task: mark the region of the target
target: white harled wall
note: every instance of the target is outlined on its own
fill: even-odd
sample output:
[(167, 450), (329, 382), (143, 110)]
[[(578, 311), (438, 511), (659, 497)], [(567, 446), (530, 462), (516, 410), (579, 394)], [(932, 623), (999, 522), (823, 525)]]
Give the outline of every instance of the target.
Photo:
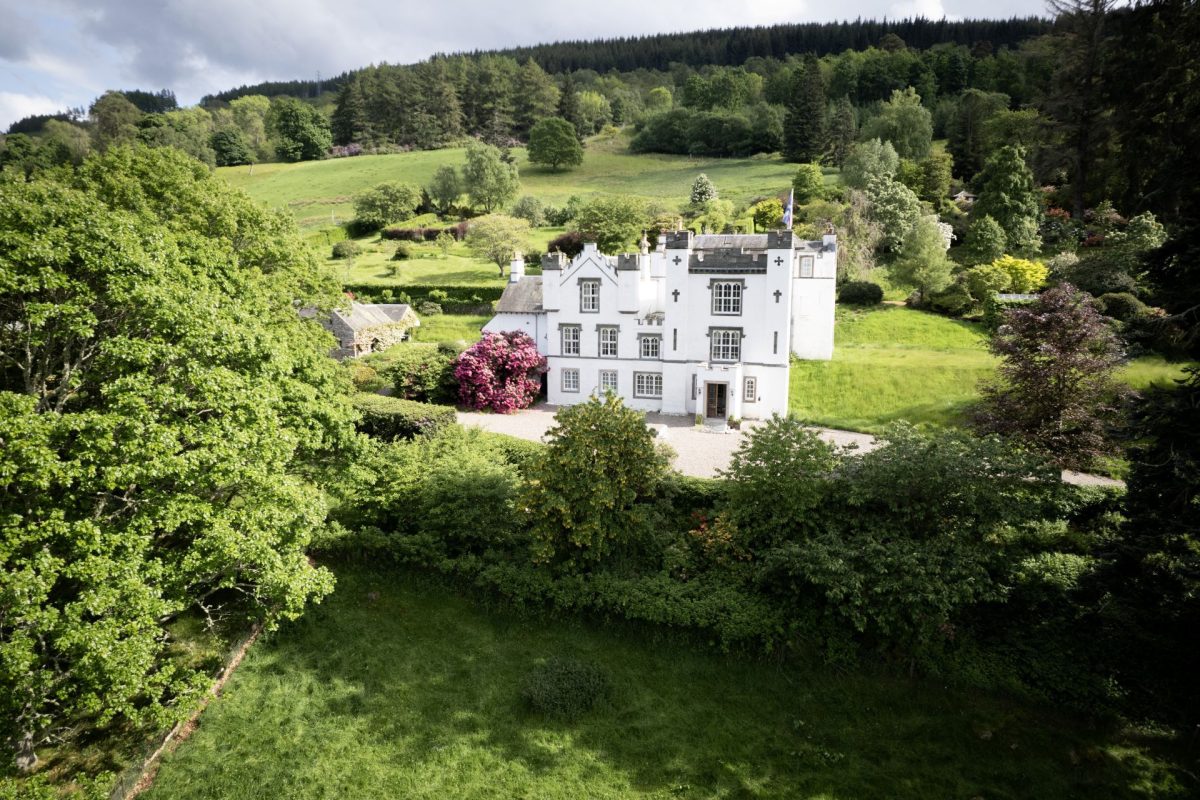
[[(837, 243), (830, 235), (819, 248), (792, 249), (790, 234), (773, 235), (767, 253), (733, 258), (691, 250), (691, 237), (675, 234), (670, 246), (646, 253), (607, 258), (590, 243), (573, 261), (543, 261), (543, 315), (497, 315), (485, 330), (521, 329), (531, 333), (548, 359), (548, 402), (560, 406), (583, 401), (598, 390), (601, 369), (618, 372), (618, 392), (628, 405), (639, 410), (691, 415), (703, 412), (705, 382), (728, 383), (728, 417), (752, 418), (788, 413), (789, 352), (802, 358), (827, 359), (832, 356)], [(710, 328), (741, 328), (741, 359), (735, 364), (709, 363)], [(714, 279), (744, 281), (742, 314), (736, 315), (713, 314), (710, 284)], [(634, 397), (634, 373), (662, 373), (662, 398)], [(600, 310), (596, 313), (580, 311), (580, 280), (600, 280)], [(579, 356), (562, 356), (560, 327), (577, 324), (581, 331)], [(618, 329), (618, 356), (613, 358), (599, 356), (599, 328), (608, 326)], [(639, 334), (661, 335), (660, 359), (640, 359)], [(562, 371), (569, 368), (580, 370), (579, 391), (563, 391)], [(799, 257), (814, 257), (813, 277), (799, 278)], [(745, 377), (757, 378), (757, 390), (752, 400), (745, 397)], [(704, 271), (704, 258), (712, 263), (713, 272)]]

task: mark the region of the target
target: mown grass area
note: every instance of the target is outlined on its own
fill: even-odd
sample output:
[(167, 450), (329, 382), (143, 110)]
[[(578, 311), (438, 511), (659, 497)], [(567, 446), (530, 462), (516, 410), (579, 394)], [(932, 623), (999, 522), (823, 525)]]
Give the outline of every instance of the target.
[[(435, 243), (404, 243), (412, 255), (409, 259), (397, 261), (392, 258), (399, 243), (372, 236), (357, 240), (362, 252), (351, 259), (335, 259), (330, 257), (331, 247), (318, 247), (343, 283), (400, 286), (407, 284), (450, 285), (502, 285), (507, 280), (508, 268), (506, 263), (503, 277), (495, 264), (475, 258), (463, 242), (455, 242), (445, 255)], [(527, 246), (532, 251), (546, 252), (549, 241), (563, 232), (563, 228), (546, 227), (532, 230), (527, 238)]]
[[(481, 339), (482, 328), (491, 318), (490, 316), (442, 314), (422, 317), (420, 326), (412, 330), (411, 339), (417, 342), (456, 342), (461, 341), (472, 343)], [(398, 347), (405, 346), (401, 343)]]
[[(571, 170), (555, 171), (529, 163), (524, 148), (513, 149), (521, 179), (521, 195), (532, 195), (551, 205), (563, 205), (574, 194), (586, 199), (593, 195), (626, 194), (662, 201), (673, 208), (687, 202), (692, 182), (700, 172), (708, 174), (724, 198), (740, 203), (755, 197), (787, 191), (797, 167), (775, 155), (736, 159), (695, 158), (655, 154), (633, 154), (628, 151), (629, 133), (623, 132), (611, 137), (594, 137), (588, 141), (582, 166)], [(312, 228), (343, 223), (353, 217), (352, 195), (383, 181), (403, 181), (425, 186), (442, 164), (461, 166), (465, 159), (465, 148), (448, 149), (375, 156), (366, 156), (291, 164), (272, 164), (219, 168), (218, 173), (260, 202), (292, 211), (303, 228)], [(837, 179), (832, 170), (825, 178), (830, 184)]]
[[(191, 738), (165, 760), (147, 800), (370, 797), (439, 798), (971, 798), (1136, 798), (1184, 796), (1169, 760), (1143, 742), (1004, 699), (949, 690), (939, 685), (880, 676), (850, 675), (717, 655), (686, 644), (626, 629), (596, 629), (576, 621), (542, 621), (481, 609), (449, 590), (419, 576), (341, 568), (335, 595), (254, 648)], [(554, 655), (578, 658), (605, 669), (613, 685), (611, 701), (573, 723), (549, 721), (525, 708), (518, 693), (521, 679), (533, 666)]]
[[(834, 358), (828, 362), (793, 360), (790, 375), (790, 410), (801, 419), (823, 426), (875, 433), (895, 421), (942, 426), (963, 424), (964, 409), (979, 399), (978, 383), (994, 376), (998, 360), (987, 351), (987, 333), (978, 325), (901, 307), (885, 306), (867, 310), (838, 306)], [(1136, 388), (1169, 381), (1182, 375), (1182, 364), (1170, 363), (1158, 356), (1136, 359), (1122, 369), (1121, 378)]]

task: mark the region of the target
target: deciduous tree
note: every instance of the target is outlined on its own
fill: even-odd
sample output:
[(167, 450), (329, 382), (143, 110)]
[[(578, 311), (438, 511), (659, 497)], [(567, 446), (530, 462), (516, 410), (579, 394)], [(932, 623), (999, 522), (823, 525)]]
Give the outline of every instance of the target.
[(517, 167), (503, 160), (500, 150), (494, 146), (478, 142), (470, 145), (467, 150), (463, 175), (466, 191), (473, 204), (482, 207), (485, 212), (489, 213), (511, 201), (518, 193), (520, 186)]
[(649, 532), (651, 517), (647, 503), (666, 474), (667, 459), (655, 443), (654, 434), (645, 424), (644, 414), (625, 407), (620, 397), (612, 395), (559, 409), (555, 417), (556, 425), (548, 431), (547, 455), (532, 465), (518, 504), (530, 523), (533, 556), (537, 561), (555, 564), (566, 569), (583, 571)]
[(533, 125), (529, 132), (528, 157), (531, 163), (543, 164), (555, 169), (580, 165), (583, 160), (583, 149), (578, 140), (575, 129), (570, 123), (563, 119), (555, 117), (542, 119)]
[(526, 220), (498, 214), (492, 214), (472, 220), (465, 240), (468, 247), (479, 258), (489, 261), (498, 267), (500, 275), (503, 276), (504, 267), (510, 264), (516, 252), (525, 249), (531, 225)]
[(1043, 215), (1040, 194), (1034, 182), (1032, 173), (1026, 163), (1023, 148), (1006, 146), (996, 151), (989, 159), (979, 177), (980, 194), (971, 213), (981, 216), (991, 216), (1004, 232), (1008, 252), (1020, 254), (1032, 254), (1040, 247), (1041, 241), (1038, 230)]
[(339, 288), (301, 239), (290, 216), (265, 209), (191, 159), (171, 149), (111, 147), (73, 173), (0, 186), (0, 309), (0, 664), (0, 738), (13, 742), (24, 766), (32, 766), (37, 748), (52, 737), (114, 720), (163, 723), (186, 709), (212, 679), (204, 670), (171, 659), (165, 626), (180, 615), (219, 616), (228, 607), (270, 622), (297, 616), (307, 603), (332, 589), (332, 575), (308, 561), (304, 548), (325, 525), (326, 507), (312, 479), (317, 468), (352, 440), (346, 378), (327, 354), (334, 340), (313, 321), (300, 318), (298, 307), (336, 304)]
[(1015, 438), (1064, 467), (1084, 469), (1117, 450), (1109, 431), (1120, 416), (1120, 398), (1126, 393), (1112, 377), (1121, 357), (1120, 343), (1091, 298), (1068, 284), (1061, 284), (1044, 292), (1033, 306), (1008, 310), (991, 344), (991, 351), (1002, 358), (998, 381), (983, 386), (983, 400), (974, 413), (974, 422), (979, 429)]

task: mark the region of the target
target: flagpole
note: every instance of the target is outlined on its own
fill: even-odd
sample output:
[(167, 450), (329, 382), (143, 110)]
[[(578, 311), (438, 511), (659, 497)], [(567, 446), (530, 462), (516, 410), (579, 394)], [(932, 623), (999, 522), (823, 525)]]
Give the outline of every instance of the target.
[(787, 230), (791, 231), (793, 226), (794, 210), (794, 188), (789, 191), (789, 198), (786, 210), (784, 216)]

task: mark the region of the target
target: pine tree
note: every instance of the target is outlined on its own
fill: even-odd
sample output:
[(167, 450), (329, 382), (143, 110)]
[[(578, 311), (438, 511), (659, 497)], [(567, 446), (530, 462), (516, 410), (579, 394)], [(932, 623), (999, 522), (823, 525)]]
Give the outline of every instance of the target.
[(518, 135), (526, 135), (539, 120), (555, 116), (557, 106), (559, 99), (559, 91), (551, 77), (533, 60), (529, 59), (521, 68), (516, 81), (514, 121)]
[(806, 54), (802, 67), (796, 73), (784, 125), (784, 155), (787, 160), (797, 162), (818, 162), (822, 156), (825, 143), (825, 119), (826, 99), (818, 61), (815, 54)]
[(582, 144), (584, 133), (584, 122), (580, 106), (578, 94), (574, 81), (569, 71), (565, 77), (559, 100), (557, 115), (571, 123), (575, 128), (577, 137)]
[(361, 85), (356, 77), (345, 83), (339, 93), (336, 106), (331, 118), (331, 126), (334, 144), (343, 146), (353, 143), (362, 143), (367, 139), (368, 123), (366, 108)]
[(1042, 245), (1038, 231), (1042, 216), (1040, 197), (1031, 171), (1027, 165), (1023, 148), (1005, 145), (995, 152), (988, 160), (978, 179), (981, 188), (979, 198), (972, 210), (972, 217), (990, 216), (1003, 230), (1009, 253), (1025, 253), (1035, 251)]
[(843, 96), (833, 105), (828, 136), (828, 160), (835, 166), (841, 167), (845, 161), (857, 138), (857, 122), (854, 108), (847, 96)]

